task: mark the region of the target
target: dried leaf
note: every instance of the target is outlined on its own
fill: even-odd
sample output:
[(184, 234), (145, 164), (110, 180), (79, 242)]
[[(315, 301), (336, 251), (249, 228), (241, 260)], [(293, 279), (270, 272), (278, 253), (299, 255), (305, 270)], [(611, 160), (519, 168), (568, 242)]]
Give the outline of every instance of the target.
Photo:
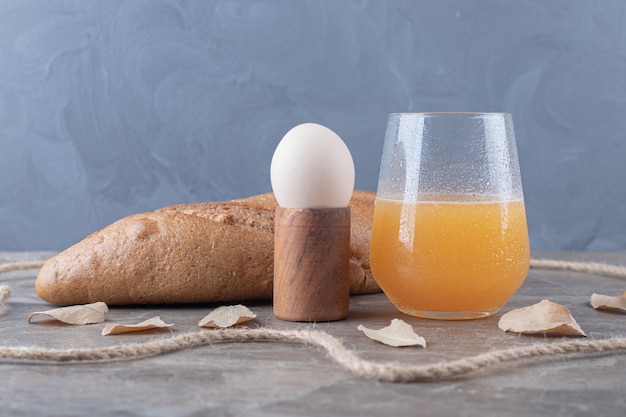
[(67, 324), (71, 324), (78, 325), (100, 323), (105, 321), (104, 313), (108, 311), (107, 305), (103, 302), (97, 302), (92, 304), (78, 305), (58, 308), (40, 312), (34, 312), (29, 315), (27, 321), (31, 323), (32, 318), (40, 315), (44, 315)]
[(591, 304), (594, 309), (603, 310), (611, 310), (626, 311), (626, 291), (622, 296), (610, 296), (593, 293), (591, 297)]
[(411, 325), (399, 319), (393, 319), (390, 325), (379, 330), (375, 330), (367, 328), (361, 324), (356, 329), (363, 331), (367, 337), (387, 345), (395, 347), (417, 346), (426, 347), (426, 342), (424, 338), (415, 333)]
[(102, 331), (102, 335), (112, 335), (124, 333), (143, 331), (148, 330), (165, 328), (173, 326), (175, 324), (168, 324), (162, 321), (158, 315), (154, 317), (139, 323), (135, 324), (120, 324), (112, 323), (106, 324)]
[(0, 285), (0, 304), (4, 303), (10, 296), (11, 295), (11, 291), (9, 286), (5, 285)]
[(564, 335), (581, 336), (586, 336), (567, 308), (563, 306), (544, 299), (540, 302), (531, 306), (512, 310), (503, 315), (499, 321), (498, 326), (501, 330), (525, 334), (540, 334), (551, 333)]
[(225, 328), (251, 320), (255, 318), (256, 314), (251, 311), (246, 307), (242, 305), (235, 305), (231, 306), (226, 306), (218, 307), (202, 319), (198, 324), (200, 327), (213, 328)]

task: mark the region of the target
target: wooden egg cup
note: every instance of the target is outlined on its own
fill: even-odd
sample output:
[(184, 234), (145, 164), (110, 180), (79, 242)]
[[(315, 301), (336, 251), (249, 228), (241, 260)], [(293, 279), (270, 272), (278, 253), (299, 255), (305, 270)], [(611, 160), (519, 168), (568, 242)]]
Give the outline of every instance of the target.
[(277, 207), (275, 214), (274, 251), (274, 286), (273, 303), (274, 315), (281, 320), (311, 322), (340, 320), (347, 317), (349, 308), (349, 298), (350, 280), (349, 276), (350, 248), (350, 208), (330, 208), (296, 209)]

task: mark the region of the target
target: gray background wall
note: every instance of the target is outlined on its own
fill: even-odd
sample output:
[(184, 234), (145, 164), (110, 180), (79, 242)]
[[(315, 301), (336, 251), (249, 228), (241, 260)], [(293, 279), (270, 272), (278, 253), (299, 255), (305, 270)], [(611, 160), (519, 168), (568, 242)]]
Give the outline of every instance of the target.
[(354, 155), (358, 188), (375, 190), (387, 113), (399, 111), (507, 111), (514, 116), (533, 249), (626, 249), (626, 2), (619, 0), (574, 0), (314, 1), (280, 0), (232, 1), (114, 1), (0, 0), (0, 250), (64, 249), (91, 232), (129, 214), (176, 203), (231, 199), (269, 191), (269, 163), (277, 142), (293, 125), (311, 121), (326, 125), (343, 137)]

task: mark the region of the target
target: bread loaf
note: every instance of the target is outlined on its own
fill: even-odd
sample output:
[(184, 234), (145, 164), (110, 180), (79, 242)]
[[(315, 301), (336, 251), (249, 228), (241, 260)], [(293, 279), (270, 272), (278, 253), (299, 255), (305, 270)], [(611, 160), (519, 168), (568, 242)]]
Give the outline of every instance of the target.
[[(271, 299), (273, 275), (273, 241), (274, 213), (277, 203), (271, 193), (227, 202), (185, 204), (165, 207), (156, 211), (128, 216), (90, 235), (83, 240), (48, 260), (38, 273), (35, 286), (38, 295), (46, 301), (61, 305), (78, 304), (102, 301), (112, 305), (234, 302), (238, 301)], [(351, 203), (351, 294), (379, 291), (369, 269), (369, 245), (373, 210), (374, 192), (354, 191)]]

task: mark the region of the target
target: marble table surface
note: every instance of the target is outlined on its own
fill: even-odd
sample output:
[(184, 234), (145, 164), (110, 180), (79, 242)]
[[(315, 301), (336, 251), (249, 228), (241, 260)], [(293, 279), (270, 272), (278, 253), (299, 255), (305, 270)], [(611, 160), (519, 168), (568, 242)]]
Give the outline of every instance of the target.
[[(212, 343), (211, 344), (137, 360), (70, 363), (35, 362), (0, 359), (0, 416), (88, 416), (111, 415), (138, 416), (362, 416), (422, 415), (437, 416), (626, 416), (626, 352), (549, 357), (500, 365), (452, 379), (433, 382), (393, 383), (367, 379), (342, 368), (318, 347), (289, 343), (267, 342)], [(382, 293), (351, 297), (349, 318), (338, 322), (310, 324), (285, 322), (273, 318), (271, 303), (246, 303), (258, 316), (247, 326), (280, 329), (317, 329), (333, 335), (358, 356), (371, 361), (391, 361), (403, 364), (429, 364), (461, 358), (497, 349), (513, 348), (538, 343), (547, 344), (573, 339), (550, 336), (524, 336), (501, 331), (497, 325), (500, 316), (509, 310), (549, 299), (567, 307), (591, 340), (626, 336), (626, 314), (595, 311), (588, 302), (593, 292), (618, 296), (626, 290), (626, 279), (577, 272), (532, 269), (524, 285), (500, 313), (490, 318), (461, 322), (447, 322), (419, 319), (400, 314)], [(12, 295), (0, 308), (0, 345), (54, 348), (102, 347), (164, 339), (187, 332), (200, 332), (197, 322), (216, 305), (112, 307), (106, 315), (107, 322), (136, 322), (155, 316), (176, 325), (168, 329), (127, 335), (101, 336), (103, 324), (72, 326), (41, 320), (28, 325), (27, 317), (32, 312), (54, 307), (39, 299), (34, 290), (35, 269), (0, 273), (0, 283), (11, 286)], [(359, 323), (372, 328), (386, 327), (393, 318), (402, 318), (427, 340), (427, 348), (392, 348), (367, 339), (357, 327)], [(626, 266), (626, 252), (533, 252), (534, 258), (603, 262)], [(0, 263), (49, 258), (51, 252), (0, 252)]]

